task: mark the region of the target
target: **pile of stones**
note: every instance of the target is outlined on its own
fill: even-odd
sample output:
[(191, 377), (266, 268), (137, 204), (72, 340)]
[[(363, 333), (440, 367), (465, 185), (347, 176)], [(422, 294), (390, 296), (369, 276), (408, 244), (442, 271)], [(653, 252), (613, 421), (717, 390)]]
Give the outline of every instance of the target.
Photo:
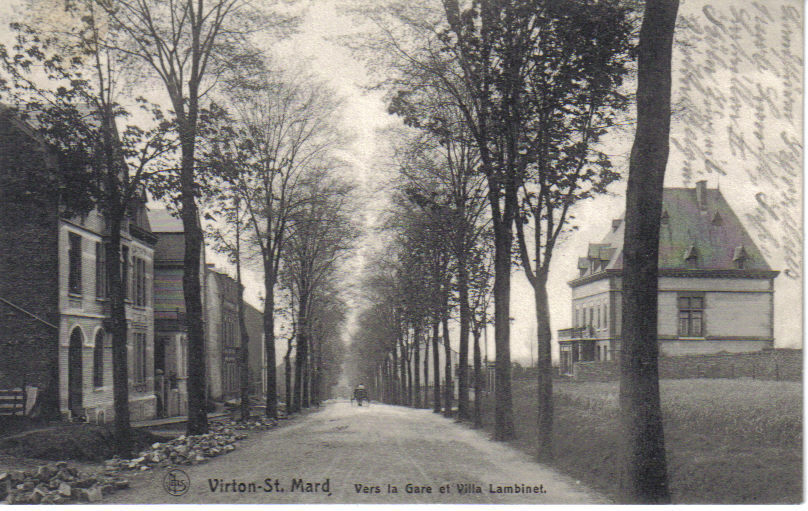
[(0, 473), (0, 502), (4, 500), (9, 504), (60, 504), (76, 502), (99, 502), (103, 496), (128, 487), (129, 481), (117, 474), (83, 474), (63, 461), (54, 464), (42, 465), (34, 471), (12, 471)]
[(279, 424), (275, 419), (269, 418), (263, 415), (248, 418), (247, 422), (233, 419), (226, 419), (212, 424), (210, 429), (218, 428), (222, 428), (240, 430), (267, 430), (275, 427)]
[(164, 443), (159, 442), (152, 444), (151, 448), (140, 452), (138, 458), (128, 459), (123, 459), (116, 457), (105, 462), (106, 470), (110, 472), (124, 470), (135, 470), (144, 471), (152, 468), (157, 465), (193, 465), (205, 462), (207, 459), (219, 456), (233, 451), (237, 441), (246, 438), (246, 434), (236, 432), (231, 428), (211, 425), (211, 432), (206, 434), (189, 436), (183, 435)]
[(277, 421), (263, 416), (258, 416), (245, 422), (228, 419), (211, 423), (208, 434), (187, 436), (183, 435), (166, 442), (156, 442), (132, 459), (123, 459), (116, 456), (106, 461), (104, 471), (94, 474), (83, 474), (63, 461), (38, 467), (35, 471), (18, 471), (0, 472), (0, 502), (6, 500), (8, 504), (61, 504), (77, 502), (99, 502), (103, 496), (118, 490), (129, 487), (129, 481), (120, 475), (127, 471), (146, 471), (161, 465), (194, 465), (235, 450), (237, 442), (247, 437), (243, 430), (266, 430), (277, 426)]

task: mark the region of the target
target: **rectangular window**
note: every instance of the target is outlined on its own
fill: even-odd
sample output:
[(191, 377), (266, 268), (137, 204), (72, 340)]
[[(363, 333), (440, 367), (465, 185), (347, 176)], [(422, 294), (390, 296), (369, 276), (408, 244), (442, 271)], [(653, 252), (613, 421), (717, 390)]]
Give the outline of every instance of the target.
[(81, 252), (82, 248), (81, 239), (80, 235), (73, 233), (68, 233), (69, 239), (68, 259), (69, 261), (68, 286), (69, 294), (82, 295), (82, 256)]
[(137, 332), (133, 334), (133, 379), (136, 390), (143, 391), (143, 385), (145, 385), (146, 377), (146, 334)]
[(96, 297), (100, 299), (106, 298), (107, 294), (107, 283), (106, 260), (106, 248), (104, 244), (100, 242), (96, 242)]
[(678, 298), (679, 322), (679, 335), (689, 337), (700, 337), (704, 335), (703, 321), (704, 311), (704, 296), (680, 296)]
[(225, 345), (229, 347), (238, 347), (236, 336), (237, 329), (236, 328), (236, 322), (234, 317), (230, 316), (226, 318), (224, 325), (225, 329)]
[(130, 293), (129, 278), (129, 248), (126, 246), (121, 246), (121, 285), (123, 289), (123, 294), (125, 299), (130, 299), (131, 297)]
[(146, 306), (146, 260), (136, 257), (133, 258), (134, 264), (134, 274), (133, 278), (134, 294), (134, 304), (141, 307)]

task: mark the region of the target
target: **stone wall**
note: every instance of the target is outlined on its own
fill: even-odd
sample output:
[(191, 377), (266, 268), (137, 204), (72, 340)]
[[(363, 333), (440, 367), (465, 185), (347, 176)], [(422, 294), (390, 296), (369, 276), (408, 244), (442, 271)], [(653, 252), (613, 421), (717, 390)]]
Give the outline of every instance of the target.
[[(765, 380), (790, 381), (801, 381), (803, 356), (801, 349), (773, 349), (750, 353), (675, 356), (671, 357), (662, 356), (659, 360), (660, 379), (717, 378), (749, 378)], [(619, 367), (616, 361), (599, 361), (597, 362), (579, 362), (574, 364), (573, 379), (580, 382), (594, 382), (615, 381), (619, 379)]]
[(747, 353), (679, 356), (675, 357), (660, 357), (660, 378), (666, 379), (697, 378), (749, 378), (767, 380), (792, 381), (800, 381), (802, 377), (802, 349), (773, 349)]
[(577, 382), (600, 382), (615, 381), (619, 379), (619, 364), (615, 361), (612, 360), (608, 361), (577, 362), (573, 364), (573, 380)]

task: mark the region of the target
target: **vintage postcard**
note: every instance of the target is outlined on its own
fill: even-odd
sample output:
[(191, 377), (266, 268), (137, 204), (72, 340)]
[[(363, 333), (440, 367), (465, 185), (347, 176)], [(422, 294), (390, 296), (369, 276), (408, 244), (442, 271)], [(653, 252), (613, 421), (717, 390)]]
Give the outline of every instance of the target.
[(792, 0), (6, 0), (0, 6), (0, 504), (796, 504), (803, 502), (804, 3)]

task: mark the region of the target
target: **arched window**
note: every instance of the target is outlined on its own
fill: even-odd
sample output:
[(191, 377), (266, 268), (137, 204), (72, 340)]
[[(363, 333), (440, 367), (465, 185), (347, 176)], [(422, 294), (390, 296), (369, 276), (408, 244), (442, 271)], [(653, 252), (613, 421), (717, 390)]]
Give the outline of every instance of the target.
[(104, 386), (104, 339), (105, 335), (103, 330), (99, 330), (96, 335), (93, 353), (93, 384), (96, 388)]

